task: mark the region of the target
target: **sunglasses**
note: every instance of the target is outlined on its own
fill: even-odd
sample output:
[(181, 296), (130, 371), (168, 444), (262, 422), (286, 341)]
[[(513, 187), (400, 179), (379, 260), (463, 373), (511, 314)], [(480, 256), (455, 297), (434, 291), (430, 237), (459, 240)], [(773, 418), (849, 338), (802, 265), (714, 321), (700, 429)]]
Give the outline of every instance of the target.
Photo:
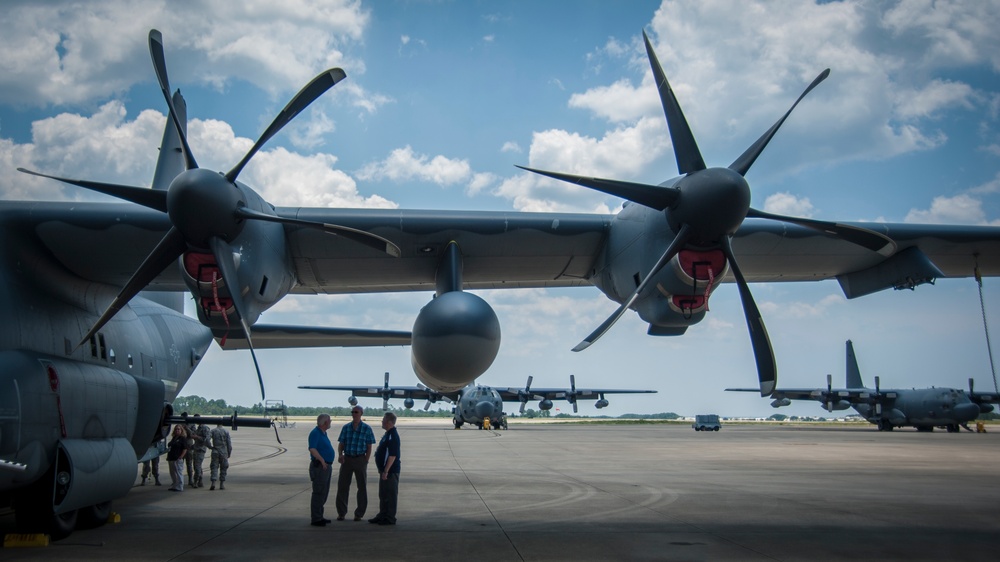
[(358, 411), (352, 411), (352, 415), (357, 414), (357, 415), (361, 415), (362, 412)]

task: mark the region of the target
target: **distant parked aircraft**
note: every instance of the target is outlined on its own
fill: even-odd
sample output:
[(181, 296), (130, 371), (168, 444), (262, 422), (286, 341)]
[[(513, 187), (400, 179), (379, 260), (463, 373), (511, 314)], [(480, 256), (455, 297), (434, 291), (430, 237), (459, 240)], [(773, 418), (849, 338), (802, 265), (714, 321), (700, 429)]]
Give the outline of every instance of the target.
[[(862, 416), (881, 430), (889, 431), (896, 427), (913, 426), (919, 431), (932, 431), (937, 426), (956, 433), (961, 426), (994, 409), (993, 404), (998, 402), (998, 394), (975, 392), (973, 378), (969, 378), (969, 392), (959, 389), (934, 387), (918, 389), (880, 389), (879, 376), (875, 376), (875, 389), (869, 389), (863, 384), (852, 342), (848, 340), (846, 344), (846, 389), (832, 389), (832, 375), (827, 375), (827, 387), (816, 389), (777, 389), (769, 396), (774, 399), (771, 405), (776, 408), (789, 405), (792, 400), (817, 400), (829, 411), (842, 410), (852, 407)], [(759, 389), (730, 389), (726, 391), (759, 392)]]
[(299, 386), (299, 389), (340, 390), (353, 392), (348, 400), (351, 405), (357, 404), (357, 397), (382, 397), (384, 409), (388, 409), (388, 400), (393, 397), (403, 397), (406, 409), (413, 408), (416, 399), (426, 399), (425, 410), (440, 399), (453, 404), (453, 423), (457, 429), (466, 423), (482, 427), (484, 420), (488, 417), (493, 428), (498, 429), (503, 425), (503, 401), (517, 401), (521, 403), (519, 411), (523, 414), (527, 401), (538, 399), (540, 410), (550, 410), (553, 406), (553, 400), (564, 399), (572, 404), (574, 413), (578, 412), (577, 401), (581, 399), (596, 399), (595, 406), (600, 409), (610, 405), (604, 394), (657, 393), (653, 390), (604, 389), (576, 389), (574, 375), (570, 375), (570, 388), (531, 388), (533, 377), (529, 375), (525, 388), (496, 388), (488, 386), (471, 384), (454, 392), (437, 392), (422, 385), (389, 387), (389, 373), (385, 372), (383, 387), (341, 386)]

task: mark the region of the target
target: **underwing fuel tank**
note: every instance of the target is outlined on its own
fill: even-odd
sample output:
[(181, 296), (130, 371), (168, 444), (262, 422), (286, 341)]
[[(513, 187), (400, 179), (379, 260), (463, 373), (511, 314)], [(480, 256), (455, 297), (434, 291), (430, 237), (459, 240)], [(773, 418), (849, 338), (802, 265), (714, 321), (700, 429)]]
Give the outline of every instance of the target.
[(420, 310), (412, 330), (411, 359), (413, 368), (419, 380), (427, 386), (441, 392), (454, 392), (470, 384), (491, 366), (499, 351), (501, 332), (497, 315), (487, 302), (474, 294), (461, 291), (451, 291), (439, 295)]

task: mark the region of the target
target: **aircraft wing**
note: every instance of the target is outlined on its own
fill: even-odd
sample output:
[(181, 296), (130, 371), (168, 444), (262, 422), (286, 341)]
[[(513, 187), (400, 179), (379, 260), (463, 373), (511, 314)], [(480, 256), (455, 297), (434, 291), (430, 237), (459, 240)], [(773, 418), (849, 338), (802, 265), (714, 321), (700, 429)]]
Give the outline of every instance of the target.
[(981, 403), (1000, 404), (1000, 394), (985, 392), (976, 391), (968, 393), (970, 400), (976, 403)]
[[(411, 343), (411, 333), (407, 331), (395, 331), (343, 328), (265, 325), (258, 324), (251, 327), (251, 336), (255, 349), (327, 347), (403, 346)], [(249, 349), (247, 341), (241, 331), (233, 330), (226, 334), (216, 334), (216, 340), (224, 350)]]
[(418, 386), (391, 386), (387, 387), (381, 386), (329, 386), (307, 385), (298, 387), (299, 389), (349, 391), (356, 397), (389, 398), (410, 398), (436, 401), (445, 397), (454, 401), (458, 398), (458, 392), (444, 393), (437, 392), (427, 388)]
[[(612, 215), (591, 214), (307, 208), (278, 208), (280, 215), (308, 221), (343, 225), (385, 237), (400, 246), (402, 257), (395, 258), (341, 237), (306, 228), (286, 225), (286, 237), (298, 283), (292, 293), (317, 294), (433, 290), (441, 251), (453, 240), (459, 244), (464, 259), (463, 280), (466, 289), (588, 286), (592, 268), (609, 231)], [(731, 245), (748, 282), (812, 281), (838, 278), (849, 297), (892, 286), (882, 279), (880, 265), (890, 269), (900, 264), (892, 262), (912, 248), (918, 249), (945, 277), (972, 277), (976, 263), (984, 276), (1000, 276), (1000, 228), (984, 226), (923, 225), (876, 223), (845, 223), (872, 229), (892, 238), (899, 249), (889, 258), (836, 238), (803, 227), (772, 221), (749, 218), (738, 230)], [(171, 226), (165, 214), (132, 204), (105, 203), (0, 201), (0, 217), (7, 241), (17, 240), (19, 248), (35, 247), (53, 256), (62, 266), (83, 279), (123, 287)], [(152, 291), (186, 291), (178, 267), (168, 267), (144, 289)]]
[[(586, 286), (597, 256), (603, 247), (613, 216), (588, 214), (347, 209), (279, 208), (279, 213), (307, 221), (336, 223), (375, 234), (393, 241), (401, 248), (402, 257), (394, 258), (311, 229), (289, 230), (288, 237), (300, 284), (294, 291), (300, 293), (328, 293), (433, 290), (440, 251), (451, 241), (457, 241), (464, 259), (463, 280), (466, 289)], [(1000, 227), (871, 223), (849, 223), (890, 236), (898, 245), (895, 255), (888, 257), (811, 229), (769, 220), (749, 219), (738, 229), (732, 244), (747, 282), (813, 281), (837, 278), (849, 298), (893, 286), (886, 270), (928, 270), (921, 257), (930, 260), (932, 270), (948, 277), (972, 277), (977, 261), (983, 276), (1000, 276)], [(723, 281), (733, 281), (731, 272)]]
[[(768, 396), (776, 400), (813, 400), (821, 402), (839, 401), (843, 400), (853, 404), (866, 404), (879, 402), (879, 393), (873, 389), (861, 388), (825, 388), (796, 388), (776, 389)], [(881, 390), (881, 401), (897, 398), (897, 393), (891, 390)], [(760, 388), (727, 388), (726, 391), (745, 392), (760, 392)]]
[[(655, 390), (611, 389), (596, 389), (576, 388), (575, 393), (576, 399), (597, 399), (604, 394), (625, 394), (658, 393)], [(529, 399), (534, 400), (548, 399), (552, 400), (563, 399), (567, 399), (574, 393), (571, 389), (563, 388), (537, 388), (531, 387), (528, 393), (530, 395)], [(504, 401), (520, 401), (520, 396), (519, 392), (523, 393), (524, 390), (520, 388), (510, 387), (505, 389), (497, 388), (496, 390), (500, 393), (501, 397)]]

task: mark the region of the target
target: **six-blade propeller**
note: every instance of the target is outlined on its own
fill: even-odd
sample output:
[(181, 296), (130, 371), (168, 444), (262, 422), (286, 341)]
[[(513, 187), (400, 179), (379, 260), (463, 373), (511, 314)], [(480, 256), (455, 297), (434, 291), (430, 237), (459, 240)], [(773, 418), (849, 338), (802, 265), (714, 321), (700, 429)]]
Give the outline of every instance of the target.
[(740, 294), (757, 366), (761, 395), (769, 395), (775, 389), (777, 374), (775, 361), (767, 331), (731, 246), (731, 237), (747, 217), (776, 220), (820, 231), (886, 255), (895, 252), (895, 243), (889, 238), (874, 231), (843, 224), (784, 216), (750, 208), (750, 189), (744, 176), (779, 128), (802, 98), (829, 75), (829, 68), (818, 75), (783, 116), (727, 168), (707, 168), (691, 130), (647, 36), (643, 31), (645, 46), (669, 129), (678, 169), (682, 176), (668, 185), (654, 186), (616, 180), (590, 177), (527, 168), (523, 169), (613, 195), (662, 212), (669, 224), (675, 225), (676, 235), (633, 292), (609, 318), (575, 347), (574, 352), (586, 349), (605, 333), (639, 298), (644, 296), (651, 280), (686, 246), (715, 247), (723, 251), (729, 263)]
[(252, 355), (261, 389), (262, 400), (266, 394), (246, 319), (248, 310), (241, 293), (233, 242), (240, 235), (246, 220), (266, 221), (326, 231), (397, 257), (401, 252), (393, 242), (379, 236), (344, 226), (311, 222), (248, 209), (246, 195), (237, 184), (237, 178), (248, 162), (264, 144), (314, 101), (346, 76), (343, 70), (335, 68), (322, 72), (297, 93), (278, 115), (239, 162), (226, 174), (200, 168), (188, 143), (185, 124), (180, 118), (171, 96), (161, 33), (152, 29), (149, 34), (149, 49), (156, 76), (184, 154), (186, 170), (177, 175), (166, 191), (51, 176), (18, 168), (22, 172), (49, 178), (132, 202), (168, 214), (172, 226), (102, 315), (83, 338), (78, 346), (90, 339), (123, 307), (165, 269), (190, 249), (209, 250), (216, 260), (223, 285), (227, 288)]

